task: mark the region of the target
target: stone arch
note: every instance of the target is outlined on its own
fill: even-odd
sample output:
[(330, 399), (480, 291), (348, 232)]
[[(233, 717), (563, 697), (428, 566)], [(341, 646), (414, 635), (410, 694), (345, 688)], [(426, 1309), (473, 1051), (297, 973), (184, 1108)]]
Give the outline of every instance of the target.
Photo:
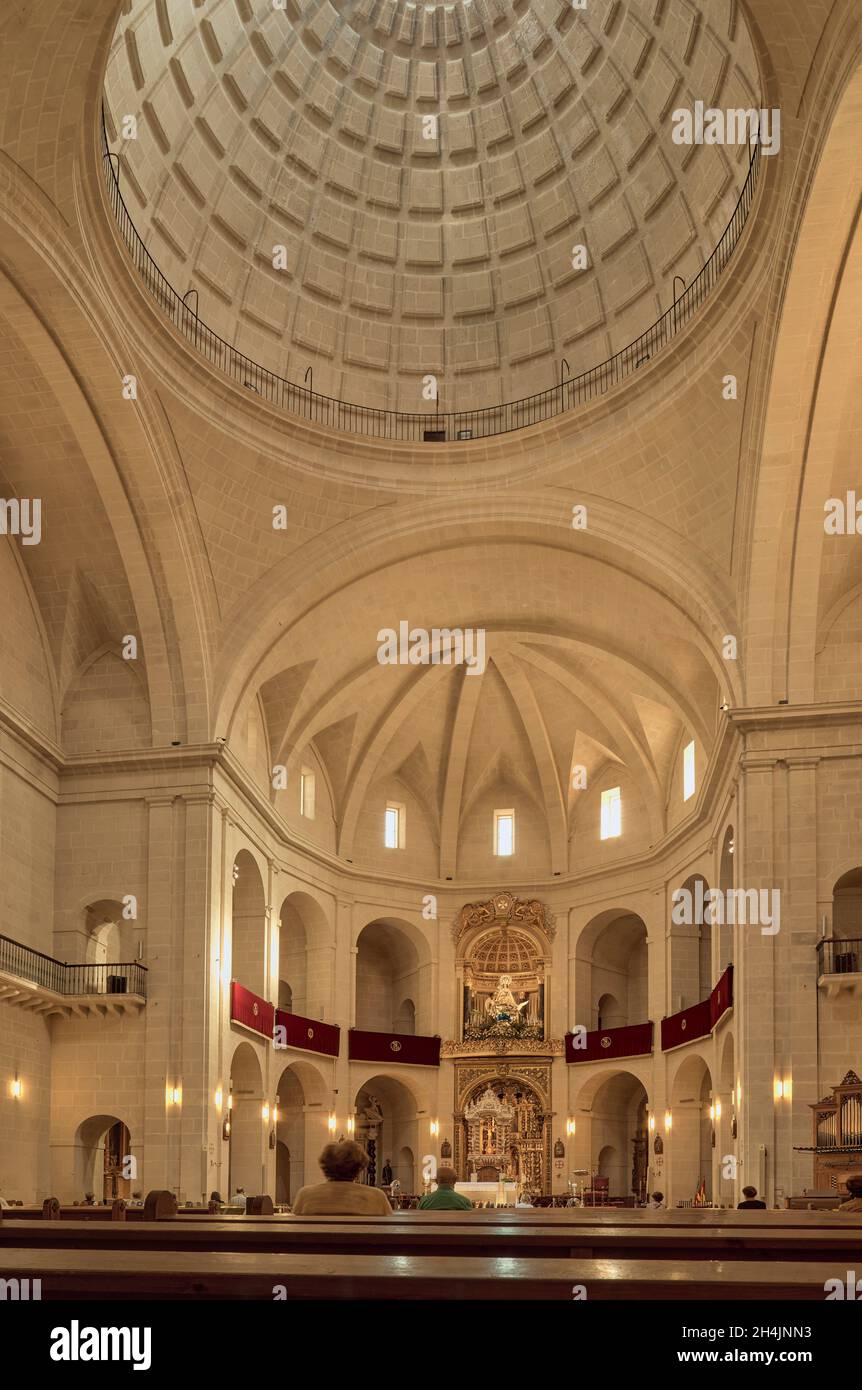
[[(368, 1154), (370, 1162), (364, 1178), (371, 1185), (382, 1186), (382, 1172), (385, 1161), (390, 1159), (394, 1177), (399, 1180), (403, 1194), (421, 1192), (421, 1174), (417, 1169), (415, 1155), (422, 1152), (419, 1146), (430, 1138), (426, 1129), (423, 1134), (415, 1091), (410, 1080), (385, 1073), (375, 1073), (355, 1088), (355, 1137)], [(409, 1150), (413, 1165), (411, 1171), (400, 1172), (401, 1152)], [(383, 1116), (379, 1123), (371, 1122), (368, 1117), (376, 1112)]]
[(324, 1019), (331, 1004), (333, 980), (332, 929), (325, 910), (318, 900), (303, 890), (292, 890), (283, 898), (278, 919), (279, 941), (278, 1003), (280, 1007), (303, 1016)]
[(712, 986), (712, 929), (706, 908), (699, 910), (698, 905), (704, 903), (709, 887), (708, 881), (701, 872), (693, 872), (674, 892), (672, 899), (668, 971), (670, 997), (668, 1013), (674, 1013), (691, 1006), (709, 996)]
[(422, 1032), (430, 1007), (429, 951), (424, 937), (415, 927), (401, 919), (380, 917), (366, 924), (358, 934), (356, 944), (356, 1027), (373, 1031), (397, 1031), (395, 1021), (401, 1001), (407, 996), (415, 1002), (414, 1027)]
[(842, 874), (834, 883), (832, 895), (832, 937), (841, 939), (862, 938), (862, 867), (856, 867)]
[[(636, 1024), (648, 1018), (648, 945), (647, 930), (643, 917), (628, 909), (608, 908), (591, 918), (578, 935), (576, 945), (575, 999), (576, 1023), (591, 1029)], [(606, 1018), (601, 1000), (609, 1001), (610, 1013)]]
[[(74, 1150), (74, 1178), (75, 1200), (82, 1201), (88, 1192), (93, 1193), (97, 1202), (118, 1197), (129, 1197), (136, 1185), (137, 1159), (131, 1152), (131, 1133), (125, 1122), (116, 1115), (103, 1113), (90, 1116), (78, 1125), (73, 1142)], [(123, 1174), (127, 1171), (131, 1174), (127, 1179)]]
[(647, 1181), (647, 1117), (648, 1093), (645, 1079), (628, 1069), (618, 1069), (607, 1073), (593, 1075), (579, 1091), (577, 1116), (579, 1161), (577, 1165), (609, 1179), (609, 1198), (628, 1198), (636, 1184), (639, 1196), (645, 1196)]
[(265, 954), (266, 932), (266, 900), (264, 882), (256, 860), (248, 850), (240, 849), (234, 858), (231, 919), (232, 929), (231, 935), (232, 947), (231, 968), (232, 978), (261, 997), (265, 994), (266, 965)]
[(795, 705), (813, 700), (818, 677), (816, 651), (828, 615), (843, 591), (858, 583), (858, 573), (830, 571), (836, 538), (825, 535), (824, 501), (851, 486), (861, 429), (855, 364), (859, 353), (858, 303), (862, 284), (862, 238), (857, 215), (862, 178), (855, 155), (862, 109), (862, 67), (857, 65), (844, 89), (820, 151), (799, 224), (783, 297), (764, 415), (753, 526), (755, 540), (748, 579), (745, 662), (748, 705), (767, 705), (783, 699)]
[(282, 1202), (292, 1202), (301, 1187), (317, 1180), (314, 1149), (323, 1147), (329, 1085), (313, 1062), (298, 1059), (289, 1062), (283, 1067), (276, 1086), (277, 1117), (275, 1121), (276, 1141), (276, 1192), (281, 1178), (286, 1184), (286, 1194), (276, 1198)]
[(248, 1197), (264, 1191), (263, 1143), (264, 1128), (262, 1109), (264, 1101), (262, 1069), (258, 1055), (251, 1043), (243, 1041), (235, 1048), (230, 1067), (231, 1125), (229, 1159), (229, 1196), (233, 1196), (239, 1187), (243, 1188)]
[(690, 1053), (680, 1061), (674, 1073), (670, 1088), (672, 1120), (672, 1181), (675, 1200), (692, 1200), (701, 1180), (705, 1178), (707, 1199), (712, 1200), (712, 1171), (713, 1167), (712, 1122), (709, 1112), (714, 1100), (714, 1090), (710, 1065), (700, 1053)]

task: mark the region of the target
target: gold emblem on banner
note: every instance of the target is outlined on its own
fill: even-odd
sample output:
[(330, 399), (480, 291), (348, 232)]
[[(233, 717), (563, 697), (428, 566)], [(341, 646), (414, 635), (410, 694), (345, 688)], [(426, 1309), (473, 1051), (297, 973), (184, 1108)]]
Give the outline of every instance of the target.
[(400, 1052), (401, 1048), (400, 1042), (396, 1041), (391, 1041), (390, 1044), (390, 1048), (394, 1053)]

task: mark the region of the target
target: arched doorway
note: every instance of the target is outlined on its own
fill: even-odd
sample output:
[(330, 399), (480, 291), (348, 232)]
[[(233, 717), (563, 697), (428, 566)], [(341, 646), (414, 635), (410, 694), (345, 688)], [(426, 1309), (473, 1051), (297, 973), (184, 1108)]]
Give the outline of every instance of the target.
[(124, 931), (130, 924), (124, 921), (122, 903), (117, 900), (104, 899), (87, 905), (84, 911), (86, 939), (85, 950), (85, 959), (88, 964), (101, 965), (133, 959), (130, 943), (124, 952)]
[(137, 1160), (131, 1153), (131, 1136), (127, 1125), (115, 1116), (97, 1114), (79, 1124), (75, 1138), (75, 1200), (80, 1201), (91, 1193), (97, 1202), (130, 1197), (137, 1181)]

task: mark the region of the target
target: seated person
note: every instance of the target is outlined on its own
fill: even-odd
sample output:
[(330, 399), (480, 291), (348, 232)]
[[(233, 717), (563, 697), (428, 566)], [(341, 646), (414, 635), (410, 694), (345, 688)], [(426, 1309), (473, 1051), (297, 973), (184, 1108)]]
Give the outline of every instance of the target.
[(128, 1206), (134, 1208), (144, 1207), (144, 1202), (143, 1193), (140, 1191), (135, 1191), (128, 1202)]
[(666, 1209), (666, 1204), (663, 1193), (659, 1191), (655, 1191), (648, 1200), (647, 1205), (647, 1210), (655, 1210)]
[(380, 1188), (360, 1184), (355, 1180), (368, 1166), (368, 1157), (360, 1146), (352, 1140), (326, 1144), (318, 1161), (327, 1181), (301, 1188), (293, 1203), (293, 1214), (300, 1215), (353, 1214), (359, 1215), (391, 1214), (390, 1202)]
[(847, 1177), (846, 1184), (849, 1195), (848, 1199), (839, 1206), (838, 1210), (848, 1212), (862, 1212), (862, 1173), (854, 1173)]
[(746, 1209), (756, 1209), (765, 1210), (767, 1206), (765, 1202), (757, 1198), (757, 1189), (753, 1186), (745, 1186), (742, 1190), (744, 1200), (738, 1203), (737, 1209), (741, 1210)]
[(229, 1202), (229, 1207), (234, 1210), (238, 1209), (245, 1213), (247, 1201), (247, 1195), (242, 1187), (237, 1187), (236, 1192)]
[(450, 1167), (440, 1167), (437, 1173), (437, 1190), (424, 1195), (419, 1203), (419, 1210), (456, 1210), (473, 1209), (473, 1202), (465, 1196), (454, 1191), (454, 1185), (457, 1179), (456, 1171)]

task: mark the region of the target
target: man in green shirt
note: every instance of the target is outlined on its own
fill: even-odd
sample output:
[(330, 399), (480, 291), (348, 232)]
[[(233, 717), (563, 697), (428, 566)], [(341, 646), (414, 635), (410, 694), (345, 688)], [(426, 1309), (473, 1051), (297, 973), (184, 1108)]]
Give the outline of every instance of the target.
[(457, 1179), (457, 1175), (454, 1169), (449, 1167), (441, 1167), (437, 1173), (437, 1189), (423, 1196), (419, 1204), (419, 1210), (453, 1210), (472, 1209), (473, 1204), (470, 1199), (454, 1191), (454, 1185)]

